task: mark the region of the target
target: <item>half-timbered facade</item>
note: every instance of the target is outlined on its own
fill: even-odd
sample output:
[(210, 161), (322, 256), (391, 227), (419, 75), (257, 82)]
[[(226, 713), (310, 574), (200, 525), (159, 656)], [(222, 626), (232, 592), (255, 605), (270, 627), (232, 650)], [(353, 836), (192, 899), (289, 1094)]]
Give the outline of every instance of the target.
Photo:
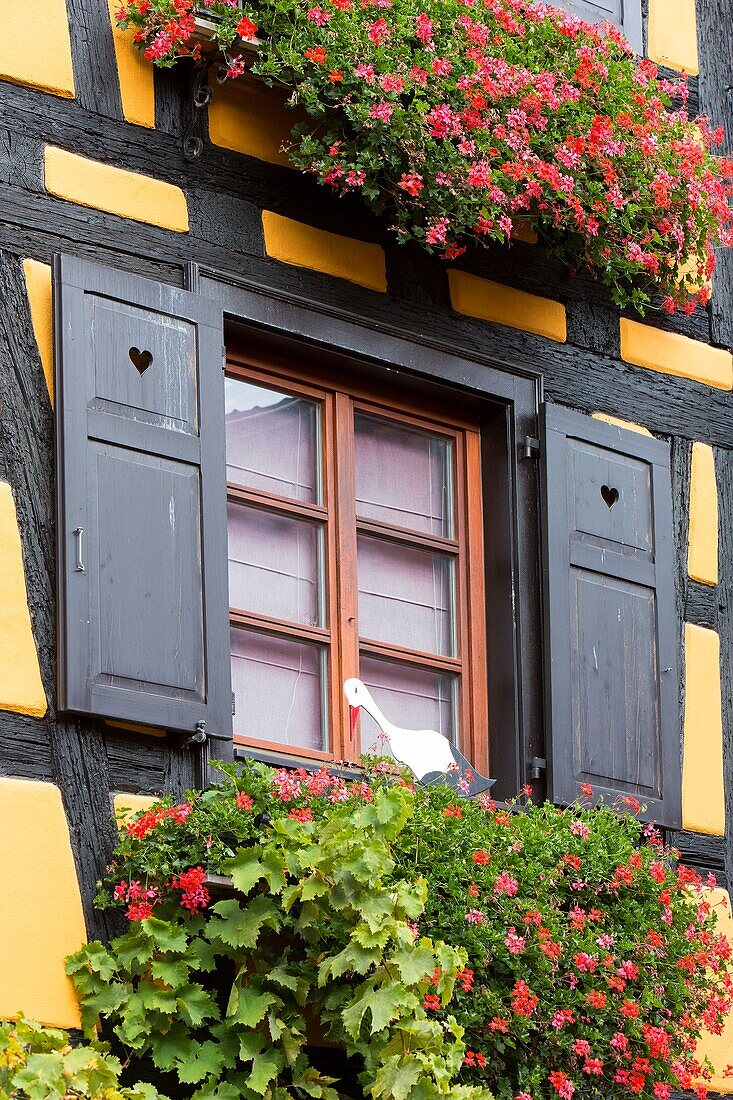
[[(711, 306), (691, 316), (619, 313), (599, 285), (548, 260), (529, 234), (448, 265), (394, 239), (356, 200), (336, 200), (289, 166), (281, 147), (293, 121), (280, 95), (251, 78), (214, 86), (210, 103), (190, 67), (156, 73), (114, 23), (115, 0), (35, 0), (29, 7), (0, 0), (0, 820), (1, 826), (0, 1011), (74, 1028), (79, 1018), (62, 959), (86, 937), (108, 932), (91, 899), (115, 838), (112, 809), (203, 782), (208, 758), (251, 755), (285, 764), (353, 761), (380, 743), (376, 726), (351, 724), (341, 684), (359, 674), (397, 723), (441, 730), (507, 798), (529, 781), (539, 796), (567, 802), (585, 779), (608, 798), (631, 793), (663, 825), (689, 862), (730, 884), (733, 873), (733, 271), (731, 253), (720, 257)], [(575, 0), (579, 15), (615, 21), (638, 50), (670, 70), (689, 72), (692, 103), (733, 134), (733, 29), (728, 0)], [(733, 1027), (709, 1051), (721, 1070), (733, 1060)]]

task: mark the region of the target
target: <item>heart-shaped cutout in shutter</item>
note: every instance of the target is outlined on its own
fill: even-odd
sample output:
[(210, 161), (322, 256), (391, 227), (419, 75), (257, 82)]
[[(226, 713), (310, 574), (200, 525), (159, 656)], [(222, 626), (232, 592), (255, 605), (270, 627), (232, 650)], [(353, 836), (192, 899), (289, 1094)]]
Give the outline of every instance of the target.
[(145, 372), (152, 363), (153, 359), (152, 353), (148, 350), (141, 350), (136, 347), (129, 348), (129, 356), (133, 364), (141, 376)]
[(604, 484), (602, 485), (600, 490), (602, 498), (609, 509), (611, 509), (618, 500), (620, 495), (618, 489), (614, 487), (610, 487)]

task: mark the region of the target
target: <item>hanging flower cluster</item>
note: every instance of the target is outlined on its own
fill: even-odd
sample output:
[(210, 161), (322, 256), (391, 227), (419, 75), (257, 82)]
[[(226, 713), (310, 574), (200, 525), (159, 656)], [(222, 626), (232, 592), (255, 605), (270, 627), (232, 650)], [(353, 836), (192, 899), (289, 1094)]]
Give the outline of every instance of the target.
[[(517, 219), (523, 219), (571, 269), (585, 267), (608, 286), (617, 305), (632, 305), (642, 312), (656, 294), (667, 311), (707, 304), (716, 245), (733, 245), (733, 163), (711, 153), (724, 135), (705, 120), (687, 117), (685, 82), (661, 79), (655, 64), (635, 57), (623, 36), (609, 24), (597, 28), (568, 13), (528, 0), (262, 0), (244, 10), (235, 0), (200, 0), (196, 9), (214, 18), (230, 76), (240, 76), (248, 68), (239, 40), (262, 36), (252, 72), (292, 89), (291, 102), (303, 104), (314, 123), (296, 126), (289, 154), (295, 165), (341, 195), (358, 192), (375, 211), (386, 214), (399, 241), (414, 240), (448, 260), (462, 255), (468, 243), (507, 242)], [(136, 40), (149, 59), (164, 66), (199, 51), (190, 45), (195, 25), (193, 0), (125, 0), (117, 16), (120, 25), (134, 27)]]

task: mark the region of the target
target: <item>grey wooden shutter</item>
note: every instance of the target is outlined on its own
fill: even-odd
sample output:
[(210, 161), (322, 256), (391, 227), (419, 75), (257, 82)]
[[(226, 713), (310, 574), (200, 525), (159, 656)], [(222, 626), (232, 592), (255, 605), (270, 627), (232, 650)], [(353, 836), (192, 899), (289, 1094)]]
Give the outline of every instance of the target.
[(558, 804), (577, 798), (579, 784), (587, 780), (607, 803), (629, 794), (648, 806), (647, 817), (667, 826), (680, 826), (680, 734), (670, 461), (669, 444), (548, 404), (544, 410), (546, 581), (545, 595), (550, 738), (549, 755), (551, 796)]
[(64, 255), (56, 258), (54, 273), (57, 391), (59, 659), (59, 709), (191, 731), (202, 721), (212, 734), (231, 736), (231, 698), (228, 637), (227, 552), (221, 309), (204, 297)]
[(553, 6), (560, 7), (590, 23), (600, 24), (604, 21), (612, 23), (625, 35), (633, 49), (639, 54), (643, 54), (643, 40), (641, 0), (553, 0)]

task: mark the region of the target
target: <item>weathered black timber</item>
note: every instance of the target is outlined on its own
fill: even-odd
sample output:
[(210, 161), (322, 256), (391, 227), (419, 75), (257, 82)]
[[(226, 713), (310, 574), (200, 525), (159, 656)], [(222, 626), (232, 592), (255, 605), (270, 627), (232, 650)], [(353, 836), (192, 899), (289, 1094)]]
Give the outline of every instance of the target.
[[(689, 587), (690, 583), (687, 568), (689, 533), (689, 515), (692, 445), (691, 441), (674, 436), (671, 440), (671, 474), (674, 550), (674, 577), (676, 612), (676, 641), (678, 676), (678, 702), (680, 715), (684, 715), (685, 685), (685, 627)], [(680, 738), (680, 761), (682, 756), (682, 738)]]
[(733, 884), (733, 450), (718, 450), (715, 454), (721, 522), (719, 526), (719, 581), (718, 588), (719, 610), (718, 627), (721, 651), (721, 686), (723, 729), (723, 754), (725, 810), (725, 868), (728, 882)]
[(48, 781), (54, 778), (54, 765), (46, 723), (36, 718), (6, 712), (0, 714), (0, 775), (16, 776), (29, 779)]
[(76, 96), (80, 103), (86, 110), (110, 118), (122, 119), (122, 112), (118, 73), (114, 49), (109, 10), (107, 0), (67, 0)]
[[(725, 125), (726, 137), (720, 152), (730, 157), (733, 152), (733, 30), (733, 24), (729, 0), (697, 0), (696, 7), (699, 61), (700, 67), (699, 86), (700, 108), (702, 113), (708, 116), (714, 125)], [(713, 280), (714, 293), (711, 305), (712, 339), (714, 343), (733, 348), (733, 254), (730, 250), (718, 251), (718, 267)]]
[(710, 872), (715, 874), (718, 884), (727, 888), (727, 882), (725, 870), (725, 841), (723, 837), (716, 837), (706, 836), (688, 831), (666, 831), (665, 838), (668, 843), (679, 851), (682, 862), (693, 867), (705, 876)]
[(720, 610), (719, 604), (715, 587), (689, 580), (686, 589), (684, 608), (684, 621), (710, 629), (716, 629)]

